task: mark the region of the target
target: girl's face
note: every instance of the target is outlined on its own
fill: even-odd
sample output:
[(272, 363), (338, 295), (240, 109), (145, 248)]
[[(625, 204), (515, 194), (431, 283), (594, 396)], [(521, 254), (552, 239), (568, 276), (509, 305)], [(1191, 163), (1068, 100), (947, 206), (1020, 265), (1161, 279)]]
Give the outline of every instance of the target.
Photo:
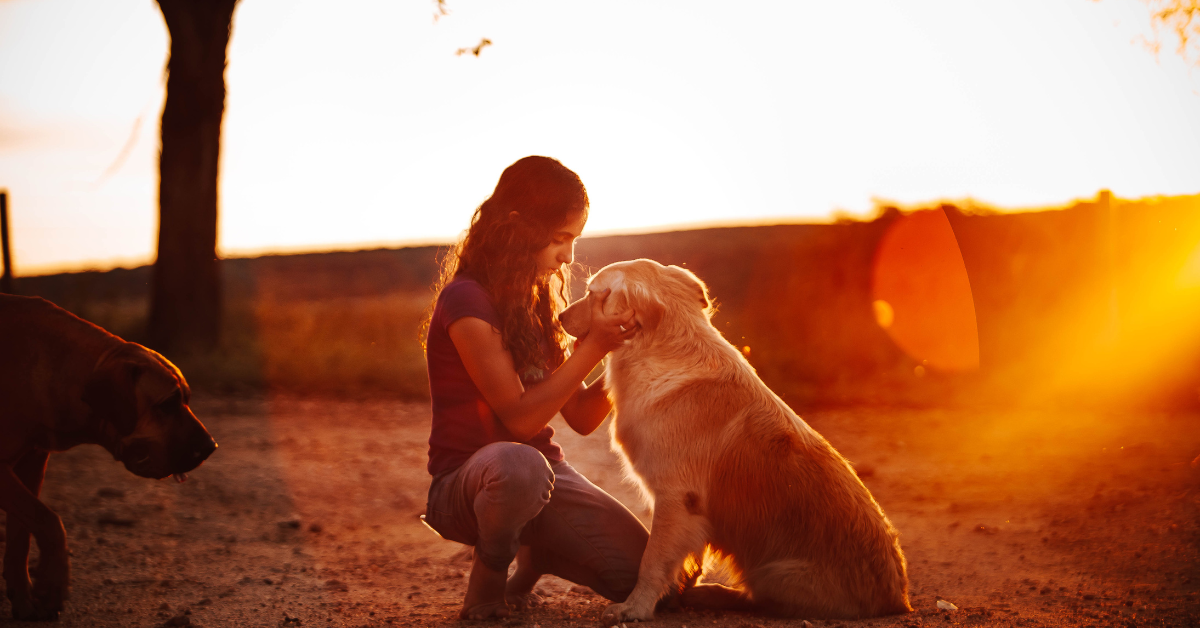
[(539, 272), (543, 275), (548, 275), (560, 269), (561, 265), (573, 263), (573, 259), (575, 242), (580, 236), (586, 222), (586, 212), (579, 210), (570, 214), (566, 223), (554, 231), (550, 244), (536, 253), (535, 258)]

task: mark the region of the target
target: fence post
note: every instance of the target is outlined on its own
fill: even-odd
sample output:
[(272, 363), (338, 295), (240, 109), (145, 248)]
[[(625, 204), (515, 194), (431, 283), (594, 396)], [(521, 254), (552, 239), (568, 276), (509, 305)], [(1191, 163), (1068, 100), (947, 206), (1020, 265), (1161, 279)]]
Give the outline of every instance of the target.
[(2, 253), (3, 273), (0, 277), (0, 293), (13, 294), (13, 276), (11, 260), (7, 204), (7, 190), (0, 190), (0, 249)]

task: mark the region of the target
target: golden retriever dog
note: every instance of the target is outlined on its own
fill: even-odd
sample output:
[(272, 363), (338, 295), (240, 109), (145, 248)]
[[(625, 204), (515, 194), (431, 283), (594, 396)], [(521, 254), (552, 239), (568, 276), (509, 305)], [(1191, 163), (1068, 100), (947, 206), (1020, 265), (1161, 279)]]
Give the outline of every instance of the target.
[[(590, 278), (589, 295), (565, 310), (560, 318), (566, 332), (578, 338), (588, 334), (591, 313), (587, 300), (609, 289), (604, 309), (632, 308), (642, 331), (610, 355), (606, 368), (607, 385), (617, 410), (611, 428), (613, 446), (653, 507), (651, 534), (640, 567), (637, 585), (625, 602), (608, 606), (601, 619), (605, 626), (633, 620), (651, 620), (660, 597), (681, 591), (683, 605), (750, 610), (788, 617), (854, 619), (909, 612), (906, 566), (896, 531), (850, 465), (834, 448), (766, 387), (738, 349), (728, 343), (710, 321), (712, 309), (705, 285), (688, 270), (643, 259), (609, 265)], [(740, 576), (740, 588), (695, 583), (707, 555), (727, 558)]]

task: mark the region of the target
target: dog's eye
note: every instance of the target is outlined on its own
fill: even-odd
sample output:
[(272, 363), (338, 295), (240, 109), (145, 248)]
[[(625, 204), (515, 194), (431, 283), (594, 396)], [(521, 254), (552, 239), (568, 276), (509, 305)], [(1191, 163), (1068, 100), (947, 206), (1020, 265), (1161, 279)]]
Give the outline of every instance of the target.
[(177, 390), (174, 393), (162, 401), (158, 402), (154, 407), (156, 411), (166, 414), (177, 412), (180, 408), (182, 404), (182, 395), (181, 391)]

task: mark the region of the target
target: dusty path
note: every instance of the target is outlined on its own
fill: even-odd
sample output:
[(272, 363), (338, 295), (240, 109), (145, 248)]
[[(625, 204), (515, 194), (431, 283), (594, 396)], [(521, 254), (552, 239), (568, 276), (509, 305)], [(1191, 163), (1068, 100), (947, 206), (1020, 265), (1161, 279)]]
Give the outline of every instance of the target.
[[(459, 545), (439, 539), (419, 522), (429, 477), (424, 472), (428, 406), (383, 401), (206, 398), (193, 404), (222, 446), (184, 485), (134, 478), (97, 446), (52, 456), (44, 499), (64, 517), (73, 553), (73, 596), (57, 626), (423, 626), (484, 625), (455, 620), (469, 565)], [(853, 462), (899, 530), (909, 562), (913, 615), (858, 622), (814, 622), (818, 626), (1018, 625), (1023, 626), (1200, 626), (1200, 471), (1188, 463), (1200, 453), (1200, 415), (1012, 411), (855, 409), (806, 412), (803, 416)], [(551, 576), (539, 585), (549, 604), (492, 626), (595, 626), (605, 600)], [(645, 517), (645, 513), (608, 452), (606, 433), (584, 438), (560, 430), (561, 440), (573, 465)], [(801, 621), (686, 611), (658, 615), (663, 628), (801, 626)], [(958, 612), (937, 611), (938, 596), (957, 604)], [(0, 617), (9, 617), (8, 601), (1, 601)], [(0, 626), (29, 625), (0, 620)]]

